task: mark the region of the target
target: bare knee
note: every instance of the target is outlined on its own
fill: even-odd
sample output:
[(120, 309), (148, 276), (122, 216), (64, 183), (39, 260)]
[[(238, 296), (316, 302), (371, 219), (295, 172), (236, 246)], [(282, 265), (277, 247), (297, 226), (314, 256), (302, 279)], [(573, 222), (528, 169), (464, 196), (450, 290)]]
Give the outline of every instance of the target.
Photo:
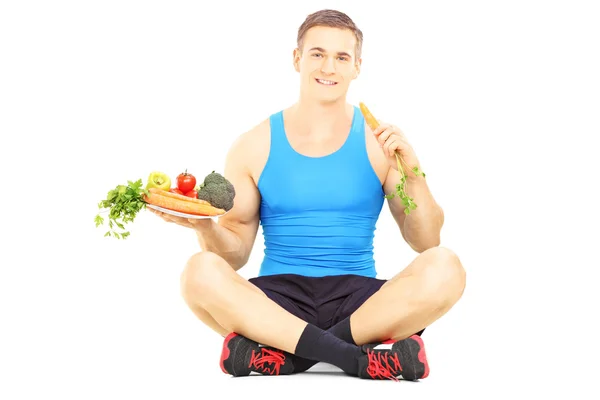
[(457, 301), (464, 291), (466, 284), (466, 273), (462, 264), (458, 256), (450, 249), (443, 247), (433, 247), (422, 253), (427, 259), (424, 271), (427, 281), (431, 288), (437, 292), (447, 293)]
[(210, 299), (215, 300), (221, 291), (217, 289), (222, 285), (225, 273), (223, 269), (227, 266), (225, 261), (215, 253), (203, 251), (195, 254), (189, 258), (183, 271), (180, 278), (182, 296), (189, 304), (193, 303), (195, 305), (204, 306)]

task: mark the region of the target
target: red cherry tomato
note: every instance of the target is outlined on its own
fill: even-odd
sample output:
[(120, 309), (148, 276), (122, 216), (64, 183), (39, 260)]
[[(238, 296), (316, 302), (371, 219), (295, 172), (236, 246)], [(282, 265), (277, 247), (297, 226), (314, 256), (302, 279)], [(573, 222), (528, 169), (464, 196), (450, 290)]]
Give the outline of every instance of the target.
[(197, 192), (196, 190), (192, 190), (187, 192), (186, 191), (185, 196), (189, 197), (196, 198), (197, 198)]
[(196, 178), (191, 174), (187, 173), (187, 169), (185, 172), (178, 175), (177, 178), (177, 188), (183, 192), (184, 193), (185, 193), (189, 192), (195, 188), (196, 182)]
[(182, 195), (183, 195), (183, 192), (177, 188), (172, 188), (168, 191), (174, 193), (176, 193)]

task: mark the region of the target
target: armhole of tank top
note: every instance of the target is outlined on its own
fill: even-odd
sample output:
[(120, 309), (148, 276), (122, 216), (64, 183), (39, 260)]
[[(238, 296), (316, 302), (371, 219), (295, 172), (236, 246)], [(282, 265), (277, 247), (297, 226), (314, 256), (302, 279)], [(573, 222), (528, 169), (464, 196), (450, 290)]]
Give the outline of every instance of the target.
[(355, 112), (358, 112), (360, 115), (360, 120), (359, 125), (355, 128), (360, 131), (360, 142), (361, 154), (363, 154), (363, 159), (366, 160), (366, 164), (367, 164), (372, 177), (374, 178), (379, 187), (381, 187), (383, 193), (383, 185), (380, 180), (370, 159), (367, 147), (367, 135), (366, 122), (359, 108), (357, 106)]
[(260, 174), (257, 183), (257, 188), (260, 193), (260, 187), (264, 176), (268, 169), (272, 159), (274, 139), (273, 138), (274, 134), (273, 133), (273, 126), (274, 118), (276, 118), (277, 114), (272, 114), (269, 119), (269, 150), (266, 161)]

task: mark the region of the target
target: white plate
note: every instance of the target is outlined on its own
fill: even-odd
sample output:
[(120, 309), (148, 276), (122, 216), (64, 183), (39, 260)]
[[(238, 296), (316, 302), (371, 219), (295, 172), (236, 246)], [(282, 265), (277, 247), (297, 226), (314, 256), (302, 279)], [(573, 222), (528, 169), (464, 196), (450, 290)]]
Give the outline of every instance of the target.
[(223, 214), (215, 216), (197, 215), (184, 213), (164, 208), (155, 205), (149, 204), (147, 202), (146, 207), (158, 210), (159, 211), (172, 215), (186, 218), (195, 219), (201, 219), (216, 218), (226, 214), (228, 213), (226, 212)]

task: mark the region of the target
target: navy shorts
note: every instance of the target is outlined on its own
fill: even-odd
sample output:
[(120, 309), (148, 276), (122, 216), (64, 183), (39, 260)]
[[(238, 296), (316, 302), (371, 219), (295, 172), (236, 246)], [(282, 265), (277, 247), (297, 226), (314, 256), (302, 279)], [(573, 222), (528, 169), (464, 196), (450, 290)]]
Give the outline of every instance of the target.
[(256, 277), (248, 281), (261, 289), (267, 296), (280, 306), (297, 317), (322, 329), (326, 330), (352, 314), (370, 297), (379, 290), (386, 280), (355, 275), (343, 275), (319, 277), (309, 277), (293, 274), (281, 274)]

